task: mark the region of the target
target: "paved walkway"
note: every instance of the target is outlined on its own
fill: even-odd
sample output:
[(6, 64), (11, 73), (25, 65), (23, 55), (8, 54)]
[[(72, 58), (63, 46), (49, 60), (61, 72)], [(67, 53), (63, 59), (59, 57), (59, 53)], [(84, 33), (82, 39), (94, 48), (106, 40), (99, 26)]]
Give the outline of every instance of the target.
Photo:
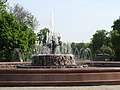
[(0, 87), (0, 90), (120, 90), (120, 85), (103, 85), (101, 86), (74, 86), (60, 87)]

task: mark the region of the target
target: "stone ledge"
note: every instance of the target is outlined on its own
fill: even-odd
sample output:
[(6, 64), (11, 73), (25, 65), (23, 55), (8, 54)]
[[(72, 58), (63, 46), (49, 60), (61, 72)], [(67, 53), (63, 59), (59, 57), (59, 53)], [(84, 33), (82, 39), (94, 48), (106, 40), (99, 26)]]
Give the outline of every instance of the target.
[(4, 69), (0, 69), (0, 86), (54, 86), (61, 85), (59, 86), (74, 85), (96, 85), (113, 84), (120, 84), (120, 69), (118, 68), (86, 68), (82, 68), (60, 69), (27, 69), (9, 69), (11, 68), (7, 69), (3, 68)]

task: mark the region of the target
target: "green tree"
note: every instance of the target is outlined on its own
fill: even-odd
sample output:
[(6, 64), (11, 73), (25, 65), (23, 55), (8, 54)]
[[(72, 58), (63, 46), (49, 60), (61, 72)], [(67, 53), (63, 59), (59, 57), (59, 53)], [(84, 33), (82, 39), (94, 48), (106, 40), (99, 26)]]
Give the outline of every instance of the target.
[(28, 49), (32, 50), (34, 48), (35, 40), (36, 37), (34, 32), (33, 32), (31, 28), (27, 28), (29, 27), (24, 24), (25, 23), (19, 22), (15, 19), (13, 14), (9, 13), (5, 10), (3, 10), (1, 14), (0, 12), (0, 61), (13, 61), (13, 58), (12, 58), (14, 51), (15, 48), (20, 48), (22, 50), (27, 49), (28, 51)]
[(76, 46), (80, 51), (81, 48), (85, 48), (85, 43), (81, 42), (83, 43), (77, 43), (77, 46)]
[(109, 37), (108, 36), (107, 37), (108, 33), (106, 30), (100, 30), (96, 31), (96, 32), (93, 36), (90, 46), (94, 55), (98, 53), (101, 53), (100, 48), (104, 45), (109, 45), (110, 41)]
[(76, 43), (72, 42), (71, 45), (72, 51), (74, 54), (76, 47)]
[(18, 20), (18, 21), (23, 23), (27, 25), (28, 27), (33, 29), (34, 31), (38, 25), (38, 22), (34, 16), (29, 12), (24, 9), (23, 6), (18, 5), (20, 4), (16, 4), (13, 9), (12, 12), (14, 15), (16, 20)]
[(7, 0), (0, 0), (0, 12), (5, 10), (7, 6), (6, 4)]
[(112, 28), (113, 28), (113, 31), (117, 30), (120, 35), (120, 19), (116, 19), (118, 20), (114, 21)]
[(71, 46), (73, 53), (75, 52), (76, 48), (79, 50), (80, 53), (81, 49), (89, 48), (89, 44), (91, 43), (85, 43), (81, 42), (83, 43), (77, 43), (73, 42), (72, 41)]
[(116, 19), (118, 20), (114, 21), (114, 23), (112, 27), (113, 29), (111, 32), (111, 39), (113, 47), (115, 54), (116, 58), (114, 59), (119, 60), (120, 60), (120, 19)]
[(40, 43), (44, 43), (42, 44), (45, 45), (47, 40), (47, 35), (49, 34), (50, 30), (47, 28), (43, 28), (45, 29), (41, 29), (37, 34), (37, 42), (38, 40), (40, 45)]

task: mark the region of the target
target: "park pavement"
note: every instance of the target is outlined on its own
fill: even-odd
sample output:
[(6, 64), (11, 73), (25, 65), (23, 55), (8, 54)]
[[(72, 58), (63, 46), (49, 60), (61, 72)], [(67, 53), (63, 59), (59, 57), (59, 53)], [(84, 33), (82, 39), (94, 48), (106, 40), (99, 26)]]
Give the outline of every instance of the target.
[(58, 87), (0, 87), (0, 90), (120, 90), (120, 85), (103, 85), (101, 86), (72, 86)]

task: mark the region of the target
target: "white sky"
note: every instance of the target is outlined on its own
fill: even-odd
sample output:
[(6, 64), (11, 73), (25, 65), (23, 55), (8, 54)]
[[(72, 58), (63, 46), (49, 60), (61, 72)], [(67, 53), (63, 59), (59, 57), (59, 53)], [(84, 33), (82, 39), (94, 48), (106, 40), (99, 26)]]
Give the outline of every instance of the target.
[(50, 26), (49, 21), (50, 23), (50, 13), (52, 9), (54, 14), (55, 32), (60, 33), (60, 37), (61, 36), (63, 41), (70, 42), (90, 42), (90, 38), (91, 39), (93, 34), (98, 30), (104, 29), (108, 31), (112, 30), (111, 27), (113, 25), (113, 21), (117, 19), (119, 19), (118, 18), (120, 14), (120, 0), (8, 0), (10, 6), (13, 6), (18, 3), (18, 4), (22, 5), (25, 9), (29, 11), (36, 17), (40, 24), (38, 30), (45, 28)]

